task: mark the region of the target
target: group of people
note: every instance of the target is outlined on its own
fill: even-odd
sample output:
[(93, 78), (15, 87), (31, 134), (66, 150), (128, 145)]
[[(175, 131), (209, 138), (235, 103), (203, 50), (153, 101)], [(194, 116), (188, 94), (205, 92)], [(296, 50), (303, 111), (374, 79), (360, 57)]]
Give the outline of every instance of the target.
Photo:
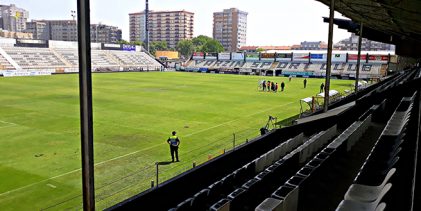
[[(178, 150), (180, 143), (178, 136), (176, 136), (176, 131), (173, 131), (171, 136), (167, 139), (167, 143), (169, 144), (170, 148), (170, 152), (172, 160), (172, 162), (177, 161), (175, 162), (179, 162), (178, 155)], [(259, 86), (261, 87), (262, 91), (266, 91), (271, 92), (269, 91), (277, 92), (279, 88), (278, 82), (268, 81), (263, 80), (259, 82)], [(324, 83), (321, 83), (320, 88), (320, 93), (324, 92), (325, 87)], [(282, 92), (285, 88), (285, 83), (281, 81), (280, 87)], [(305, 89), (307, 85), (307, 80), (306, 77), (303, 81), (303, 85)], [(291, 82), (291, 77), (289, 79)]]
[(266, 91), (268, 92), (272, 91), (273, 92), (277, 92), (279, 89), (280, 87), (281, 91), (284, 91), (285, 87), (285, 83), (283, 82), (282, 81), (279, 88), (279, 84), (277, 82), (261, 80), (259, 83), (259, 86), (262, 91)]
[[(279, 86), (277, 82), (262, 80), (260, 81), (259, 82), (259, 89), (262, 91), (264, 91), (271, 92), (269, 91), (276, 92), (279, 90)], [(284, 91), (285, 88), (285, 84), (282, 80), (282, 82), (280, 85), (280, 91)], [(321, 83), (320, 88), (320, 93), (324, 92), (325, 85), (323, 84), (325, 83)], [(303, 83), (303, 87), (306, 88), (307, 86), (307, 80), (308, 79), (304, 78)], [(289, 80), (290, 82), (292, 78), (292, 77), (290, 75)]]

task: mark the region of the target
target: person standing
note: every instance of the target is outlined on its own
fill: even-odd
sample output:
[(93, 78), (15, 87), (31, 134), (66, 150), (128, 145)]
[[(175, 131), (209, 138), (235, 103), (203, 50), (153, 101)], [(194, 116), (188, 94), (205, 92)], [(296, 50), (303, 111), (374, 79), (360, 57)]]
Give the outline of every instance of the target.
[(292, 79), (292, 75), (289, 75), (289, 81), (290, 83)]
[(281, 87), (281, 91), (284, 91), (285, 85), (285, 84), (282, 80)]
[(325, 87), (323, 82), (320, 87), (320, 93), (324, 92), (324, 87)]
[(306, 88), (307, 82), (306, 78), (305, 80), (304, 78), (303, 85), (304, 83), (304, 88)]
[(277, 92), (279, 88), (278, 82), (277, 84), (276, 82), (275, 88), (275, 92)]
[(266, 82), (267, 81), (263, 80), (262, 85), (263, 88), (262, 89), (264, 92), (266, 89)]
[(173, 131), (171, 136), (168, 138), (167, 142), (170, 146), (170, 150), (172, 159), (172, 162), (174, 162), (174, 155), (175, 153), (176, 161), (179, 162), (178, 153), (178, 149), (180, 144), (180, 140), (179, 139), (176, 135), (176, 131)]

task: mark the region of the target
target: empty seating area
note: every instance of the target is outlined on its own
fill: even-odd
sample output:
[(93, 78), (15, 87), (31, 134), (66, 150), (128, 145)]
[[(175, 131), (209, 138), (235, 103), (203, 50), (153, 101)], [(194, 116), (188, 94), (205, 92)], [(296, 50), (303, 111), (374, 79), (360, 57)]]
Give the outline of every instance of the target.
[(112, 67), (119, 66), (117, 62), (117, 61), (107, 54), (107, 51), (99, 50), (92, 50), (91, 52), (91, 56), (92, 66), (95, 67)]
[(58, 53), (67, 61), (72, 65), (72, 66), (77, 67), (79, 62), (78, 61), (78, 51), (77, 49), (67, 48), (69, 49), (61, 48), (56, 48), (58, 49), (53, 49)]
[[(13, 47), (2, 47), (7, 56), (10, 56), (22, 70), (41, 70), (72, 69), (78, 68), (78, 48), (47, 48)], [(143, 52), (136, 52), (101, 50), (91, 49), (91, 56), (92, 66), (95, 70), (99, 70), (103, 68), (110, 68), (113, 70), (118, 71), (125, 70), (125, 68), (132, 68), (148, 70), (156, 70), (161, 69), (162, 65), (154, 59), (154, 58)], [(17, 69), (2, 55), (0, 55), (0, 64), (3, 70), (13, 70)]]
[[(412, 205), (410, 200), (413, 196), (411, 194), (413, 183), (410, 178), (414, 178), (415, 159), (415, 153), (413, 150), (416, 144), (415, 139), (410, 136), (411, 132), (408, 127), (409, 121), (415, 118), (411, 114), (414, 108), (414, 104), (416, 92), (410, 97), (404, 97), (388, 122), (382, 134), (379, 138), (370, 154), (367, 158), (356, 178), (347, 191), (337, 210), (355, 210), (358, 208), (366, 210), (383, 210), (386, 208), (390, 210), (410, 210)], [(410, 202), (405, 204), (405, 200)]]
[(159, 67), (160, 65), (157, 61), (146, 54), (147, 53), (141, 52), (113, 51), (109, 51), (119, 62), (121, 66), (127, 66), (132, 67), (132, 66), (151, 67)]
[[(187, 70), (198, 70), (203, 69), (231, 71), (238, 69), (242, 72), (249, 72), (252, 70), (267, 70), (280, 72), (284, 75), (298, 75), (305, 76), (324, 77), (326, 70), (326, 63), (318, 62), (284, 62), (262, 61), (239, 61), (229, 60), (225, 61), (207, 60), (191, 60), (186, 67)], [(335, 76), (352, 77), (356, 74), (356, 63), (332, 63), (331, 74)], [(381, 76), (381, 69), (384, 64), (371, 63), (369, 64), (365, 63), (360, 65), (360, 78), (376, 78)]]
[(0, 66), (1, 66), (0, 70), (10, 70), (14, 69), (13, 65), (11, 64), (10, 63), (6, 58), (1, 55), (0, 56)]
[[(410, 210), (415, 202), (415, 173), (417, 162), (420, 108), (420, 70), (410, 70), (392, 76), (360, 93), (349, 96), (335, 106), (352, 101), (356, 103), (341, 112), (273, 131), (211, 161), (199, 166), (160, 185), (109, 208), (111, 210), (139, 209), (152, 207), (156, 210), (312, 210)], [(158, 203), (164, 199), (166, 203)]]
[(4, 51), (23, 69), (51, 69), (64, 67), (66, 65), (48, 48), (38, 48), (16, 47), (3, 47)]

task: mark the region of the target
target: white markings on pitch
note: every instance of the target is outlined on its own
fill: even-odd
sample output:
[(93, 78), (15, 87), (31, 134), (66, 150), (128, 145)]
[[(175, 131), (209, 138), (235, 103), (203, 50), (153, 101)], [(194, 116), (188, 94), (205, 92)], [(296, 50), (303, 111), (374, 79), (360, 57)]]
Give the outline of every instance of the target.
[[(41, 183), (54, 179), (71, 174), (82, 170), (80, 168), (55, 176), (24, 186), (8, 191), (1, 193), (0, 192), (0, 196), (6, 195), (23, 189), (28, 188)], [(139, 150), (126, 154), (107, 160), (94, 164), (94, 166), (97, 166), (122, 158), (147, 150), (166, 144), (166, 142), (158, 144)], [(243, 118), (245, 118), (244, 117), (236, 119), (232, 120), (207, 128), (200, 130), (196, 132), (185, 135), (184, 137), (188, 137), (205, 131), (225, 125), (239, 120)], [(275, 109), (281, 107), (289, 105), (295, 103), (293, 102), (289, 102), (291, 103), (284, 104), (277, 106), (272, 107), (268, 109), (261, 111), (245, 116), (245, 117), (249, 117)], [(16, 125), (17, 124), (11, 123), (12, 124)], [(47, 184), (48, 186), (51, 184)]]
[[(236, 119), (222, 123), (218, 125), (217, 125), (197, 131), (193, 133), (185, 135), (184, 137), (188, 137), (205, 131), (222, 126), (239, 120), (245, 117), (242, 117), (237, 119)], [(294, 102), (291, 102), (289, 103), (277, 106), (271, 107), (273, 108), (268, 109), (258, 112), (245, 116), (246, 117), (250, 117), (255, 115), (263, 113), (268, 111), (273, 110), (276, 108), (286, 106), (291, 104)]]
[(17, 125), (17, 124), (10, 122), (0, 120), (0, 123), (4, 124), (4, 126), (0, 126), (0, 130), (2, 128), (12, 127)]
[(54, 189), (56, 188), (56, 186), (51, 184), (48, 184), (46, 185)]

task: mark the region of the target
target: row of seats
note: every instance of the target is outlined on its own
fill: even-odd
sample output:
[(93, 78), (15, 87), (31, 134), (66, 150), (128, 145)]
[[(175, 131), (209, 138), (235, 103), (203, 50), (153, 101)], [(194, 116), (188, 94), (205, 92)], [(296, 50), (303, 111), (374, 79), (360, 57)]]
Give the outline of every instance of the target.
[(334, 185), (334, 178), (326, 177), (333, 168), (333, 164), (339, 160), (343, 156), (352, 148), (353, 144), (350, 144), (358, 134), (363, 134), (370, 123), (371, 119), (371, 114), (369, 114), (363, 121), (354, 123), (346, 130), (338, 136), (328, 145), (308, 162), (283, 184), (273, 192), (254, 209), (257, 210), (312, 210), (311, 204), (306, 203), (309, 197), (317, 195), (315, 191), (317, 188), (322, 194), (322, 188), (314, 186), (322, 184), (321, 180), (329, 181), (331, 178)]
[[(78, 67), (78, 52), (76, 48), (53, 48), (55, 49), (46, 48), (11, 47), (2, 47), (7, 54), (23, 69), (46, 69), (69, 68), (74, 68)], [(149, 55), (143, 52), (128, 52), (122, 51), (100, 50), (92, 50), (91, 53), (92, 66), (96, 68), (101, 67), (142, 67), (148, 69), (155, 69), (162, 66), (162, 65)], [(12, 65), (4, 58), (0, 56), (0, 65), (3, 65), (5, 69), (14, 69)]]
[(10, 63), (4, 56), (0, 54), (0, 64), (2, 67), (1, 69), (7, 70), (11, 70), (14, 69), (13, 65), (11, 64)]
[(398, 164), (404, 146), (403, 141), (407, 139), (406, 134), (407, 126), (411, 115), (411, 111), (413, 107), (415, 97), (415, 93), (412, 97), (403, 98), (400, 104), (387, 124), (383, 132), (363, 165), (354, 182), (349, 188), (345, 195), (344, 200), (342, 200), (337, 209), (338, 211), (357, 210), (374, 210), (379, 211), (383, 210), (387, 207), (387, 203), (384, 202), (380, 203), (385, 195), (389, 192), (394, 185), (402, 185), (400, 181), (398, 180), (391, 182), (392, 177), (396, 172), (401, 170)]
[(65, 65), (56, 55), (47, 48), (25, 48), (3, 47), (4, 50), (18, 65), (24, 69), (48, 69), (53, 68), (64, 67)]
[[(322, 146), (328, 143), (337, 133), (336, 124), (334, 126), (311, 137), (306, 141), (302, 133), (286, 141), (247, 164), (202, 190), (186, 200), (177, 205), (173, 210), (222, 210), (226, 208), (233, 210), (248, 210), (260, 202), (257, 200), (249, 200), (249, 195), (254, 195), (264, 189), (270, 184), (279, 183), (283, 182), (306, 161), (307, 161), (311, 155), (319, 151)], [(247, 202), (241, 200), (247, 198)]]
[[(312, 72), (316, 75), (322, 75), (326, 70), (326, 63), (308, 63), (304, 62), (300, 63), (299, 62), (289, 63), (282, 62), (252, 61), (227, 61), (197, 60), (193, 60), (188, 64), (187, 68), (193, 68), (224, 69), (232, 69), (236, 68), (245, 69), (262, 69), (281, 70), (285, 72), (286, 74), (296, 72)], [(333, 65), (332, 70), (332, 74), (345, 74), (343, 75), (355, 74), (356, 70), (356, 63), (338, 63)], [(360, 69), (362, 75), (371, 75), (376, 76), (380, 75), (381, 70), (386, 65), (382, 64), (362, 64)]]

